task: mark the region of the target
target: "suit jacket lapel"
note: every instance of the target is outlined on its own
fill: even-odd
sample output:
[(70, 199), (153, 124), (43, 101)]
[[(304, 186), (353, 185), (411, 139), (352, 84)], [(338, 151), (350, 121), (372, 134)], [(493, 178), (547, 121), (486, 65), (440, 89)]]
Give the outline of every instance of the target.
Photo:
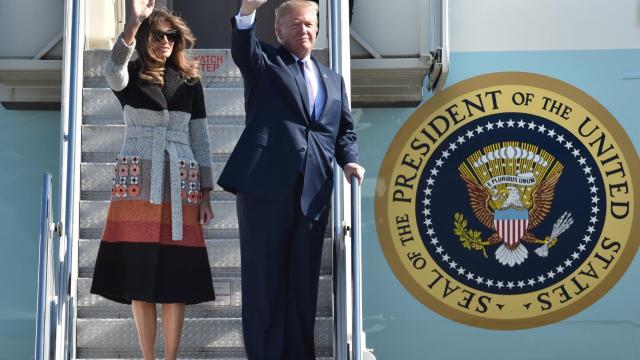
[(327, 71), (323, 65), (318, 62), (316, 58), (312, 54), (311, 58), (315, 64), (319, 74), (321, 86), (323, 86), (325, 95), (324, 102), (322, 109), (322, 114), (316, 114), (317, 120), (318, 122), (326, 112), (330, 97), (329, 88), (327, 82), (328, 81), (327, 76)]
[(293, 63), (288, 65), (289, 70), (294, 76), (295, 81), (298, 88), (300, 97), (304, 106), (305, 115), (309, 115), (309, 111), (310, 107), (309, 100), (308, 90), (305, 79), (302, 76), (299, 66), (295, 60)]
[(306, 121), (309, 122), (310, 118), (308, 95), (308, 91), (306, 85), (306, 81), (302, 77), (299, 66), (292, 55), (284, 47), (280, 47), (278, 50), (285, 65), (288, 71), (293, 78), (295, 83), (298, 90), (298, 96), (294, 96), (298, 105), (302, 110)]

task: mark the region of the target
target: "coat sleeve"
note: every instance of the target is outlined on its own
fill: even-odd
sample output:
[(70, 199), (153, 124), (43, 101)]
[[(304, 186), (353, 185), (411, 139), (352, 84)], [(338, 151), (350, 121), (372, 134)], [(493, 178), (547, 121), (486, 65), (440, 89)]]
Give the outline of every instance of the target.
[(238, 29), (235, 16), (231, 19), (232, 27), (232, 44), (231, 51), (233, 60), (240, 70), (245, 79), (249, 79), (255, 74), (261, 71), (265, 68), (265, 61), (261, 45), (256, 36), (256, 23), (254, 22), (250, 29), (242, 30)]
[(124, 104), (124, 99), (129, 81), (132, 68), (131, 64), (129, 62), (135, 50), (135, 42), (131, 45), (127, 45), (123, 39), (121, 34), (115, 43), (109, 55), (105, 64), (104, 71), (107, 82), (109, 86), (114, 92), (122, 104)]
[(189, 135), (192, 149), (195, 159), (199, 163), (201, 190), (212, 190), (213, 186), (212, 161), (206, 114), (204, 95), (202, 85), (199, 81), (195, 86), (195, 93), (193, 101), (191, 118), (189, 122)]
[(353, 129), (353, 120), (352, 118), (345, 86), (344, 79), (341, 78), (342, 107), (341, 111), (339, 128), (335, 146), (336, 160), (341, 169), (346, 163), (358, 163), (358, 157), (357, 136)]

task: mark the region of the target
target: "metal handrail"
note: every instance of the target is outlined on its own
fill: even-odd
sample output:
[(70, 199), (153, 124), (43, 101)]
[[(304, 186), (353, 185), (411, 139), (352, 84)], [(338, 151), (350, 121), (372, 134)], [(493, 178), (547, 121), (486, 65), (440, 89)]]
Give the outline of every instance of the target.
[(361, 186), (356, 176), (352, 174), (351, 179), (351, 231), (352, 247), (351, 251), (352, 259), (352, 300), (353, 304), (352, 317), (352, 360), (361, 360), (363, 352), (362, 331), (363, 333), (362, 314), (362, 274), (361, 251)]
[(77, 130), (78, 124), (76, 120), (79, 116), (81, 103), (79, 99), (82, 93), (81, 85), (82, 77), (81, 69), (82, 43), (80, 38), (83, 9), (81, 0), (65, 0), (65, 33), (62, 102), (62, 119), (63, 159), (60, 212), (64, 226), (64, 233), (60, 240), (58, 277), (57, 282), (57, 295), (58, 299), (56, 337), (56, 360), (63, 360), (74, 358), (75, 348), (74, 320), (75, 314), (75, 299), (72, 293), (72, 280), (74, 265), (74, 224), (77, 207), (75, 199), (76, 193), (75, 189), (77, 161)]
[[(333, 245), (333, 294), (334, 316), (334, 356), (336, 360), (348, 360), (348, 353), (347, 306), (347, 289), (346, 268), (347, 264), (344, 234), (343, 211), (342, 207), (343, 203), (343, 179), (342, 170), (334, 160), (333, 165), (333, 199), (332, 203)], [(341, 41), (340, 0), (328, 0), (329, 5), (330, 53), (330, 68), (341, 75), (344, 69), (341, 60)]]
[(428, 91), (439, 92), (443, 88), (449, 72), (450, 61), (449, 56), (450, 51), (449, 38), (449, 0), (432, 0), (430, 3), (430, 19), (429, 23), (430, 43), (429, 47), (431, 48), (432, 61), (429, 72), (429, 80), (427, 84)]
[(344, 227), (342, 213), (342, 171), (334, 160), (333, 169), (334, 173), (333, 204), (333, 262), (334, 322), (334, 355), (336, 360), (348, 360), (348, 348), (347, 343), (348, 339), (347, 326), (347, 308), (346, 257), (346, 251), (344, 233)]
[(35, 346), (35, 360), (44, 360), (50, 358), (51, 319), (52, 307), (55, 307), (54, 288), (53, 280), (55, 280), (53, 268), (53, 239), (54, 225), (52, 221), (52, 177), (50, 173), (44, 173), (42, 181), (40, 217), (39, 251), (38, 254), (39, 259), (38, 278), (37, 308)]

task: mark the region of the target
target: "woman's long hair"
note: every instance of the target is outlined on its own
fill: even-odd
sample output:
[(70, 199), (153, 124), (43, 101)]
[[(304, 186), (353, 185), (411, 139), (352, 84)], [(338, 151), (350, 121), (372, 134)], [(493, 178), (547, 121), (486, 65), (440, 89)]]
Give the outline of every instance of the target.
[(169, 23), (178, 33), (178, 38), (174, 43), (172, 52), (166, 63), (173, 64), (177, 70), (184, 78), (187, 83), (192, 84), (196, 82), (200, 77), (200, 69), (197, 61), (187, 57), (185, 50), (193, 48), (196, 40), (192, 32), (181, 18), (172, 14), (170, 11), (164, 8), (156, 8), (149, 17), (142, 22), (136, 35), (136, 49), (140, 60), (142, 64), (139, 74), (140, 78), (151, 82), (160, 86), (164, 86), (164, 75), (165, 63), (153, 53), (151, 46), (151, 30), (157, 28), (163, 21)]

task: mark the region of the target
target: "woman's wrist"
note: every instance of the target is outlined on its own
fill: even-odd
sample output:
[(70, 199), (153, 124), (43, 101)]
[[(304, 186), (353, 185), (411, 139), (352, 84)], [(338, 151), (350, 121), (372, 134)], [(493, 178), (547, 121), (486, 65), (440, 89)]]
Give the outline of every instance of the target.
[(135, 40), (135, 36), (142, 22), (139, 19), (135, 18), (130, 18), (125, 24), (123, 32), (123, 38), (127, 45), (129, 45), (129, 46), (133, 44)]
[(130, 16), (125, 23), (126, 24), (136, 25), (138, 26), (146, 19), (144, 18), (134, 16)]
[(208, 199), (210, 198), (210, 193), (211, 189), (209, 188), (205, 188), (201, 189), (202, 198), (205, 199), (205, 198)]

